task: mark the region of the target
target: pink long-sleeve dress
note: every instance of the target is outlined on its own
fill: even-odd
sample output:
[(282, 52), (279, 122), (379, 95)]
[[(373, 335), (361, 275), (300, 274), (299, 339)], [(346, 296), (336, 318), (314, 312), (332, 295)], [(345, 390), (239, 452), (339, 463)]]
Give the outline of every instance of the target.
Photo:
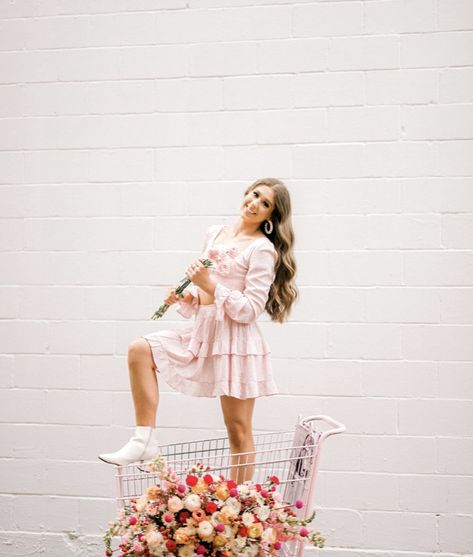
[(213, 243), (224, 225), (212, 225), (207, 231), (203, 250), (200, 257), (208, 257), (210, 250), (225, 259), (225, 264), (209, 269), (217, 284), (214, 295), (215, 303), (203, 305), (199, 303), (199, 288), (192, 284), (188, 288), (194, 296), (191, 303), (178, 302), (177, 311), (183, 316), (194, 320), (192, 324), (180, 330), (165, 330), (143, 335), (150, 345), (155, 364), (168, 385), (174, 389), (187, 395), (209, 397), (224, 395), (245, 399), (277, 394), (278, 390), (272, 376), (270, 349), (255, 321), (264, 310), (270, 287), (274, 280), (277, 252), (271, 241), (265, 237), (260, 237), (244, 248)]

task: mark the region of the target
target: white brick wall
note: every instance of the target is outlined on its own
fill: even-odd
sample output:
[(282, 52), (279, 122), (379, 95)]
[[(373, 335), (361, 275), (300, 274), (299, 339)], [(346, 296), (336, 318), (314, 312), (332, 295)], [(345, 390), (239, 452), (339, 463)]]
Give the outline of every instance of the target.
[[(292, 426), (297, 414), (327, 413), (346, 423), (348, 432), (325, 445), (317, 491), (318, 525), (327, 536), (327, 550), (311, 553), (347, 557), (455, 557), (473, 554), (473, 435), (473, 3), (469, 0), (148, 0), (42, 1), (0, 1), (0, 520), (5, 554), (100, 555), (103, 530), (114, 515), (114, 470), (97, 461), (96, 453), (118, 446), (128, 437), (133, 418), (126, 368), (127, 343), (146, 332), (185, 324), (173, 311), (159, 324), (148, 319), (165, 292), (200, 249), (204, 230), (211, 222), (232, 222), (244, 187), (256, 178), (270, 174), (286, 180), (292, 192), (301, 299), (289, 323), (281, 327), (263, 317), (261, 325), (273, 349), (274, 370), (282, 394), (257, 402), (256, 428), (282, 429)], [(163, 385), (159, 417), (163, 441), (211, 437), (225, 431), (218, 402), (181, 396)], [(176, 416), (175, 407), (185, 404), (186, 412)]]

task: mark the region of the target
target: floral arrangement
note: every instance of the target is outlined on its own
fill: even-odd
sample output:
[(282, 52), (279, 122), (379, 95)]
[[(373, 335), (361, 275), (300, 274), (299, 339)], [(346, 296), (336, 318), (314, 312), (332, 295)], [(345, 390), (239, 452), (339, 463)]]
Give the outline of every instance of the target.
[[(231, 260), (238, 256), (239, 250), (234, 246), (226, 249), (219, 249), (213, 248), (209, 249), (207, 258), (201, 260), (204, 266), (214, 268), (216, 272), (222, 275), (228, 275), (231, 269)], [(191, 282), (186, 276), (178, 284), (175, 289), (176, 294), (180, 296), (189, 285)], [(169, 304), (162, 304), (155, 312), (150, 319), (156, 320), (162, 317), (169, 308)]]
[[(106, 556), (112, 556), (114, 551), (120, 551), (119, 557), (177, 556), (182, 557), (257, 557), (265, 554), (276, 555), (285, 542), (300, 541), (322, 548), (325, 540), (319, 533), (307, 527), (314, 517), (315, 511), (306, 519), (298, 519), (292, 507), (303, 508), (301, 500), (291, 504), (282, 500), (282, 496), (277, 490), (278, 478), (272, 475), (262, 484), (254, 484), (248, 481), (238, 485), (233, 481), (211, 473), (211, 469), (200, 464), (193, 466), (182, 483), (161, 455), (148, 465), (150, 472), (156, 472), (162, 483), (149, 488), (139, 499), (134, 499), (120, 512), (117, 520), (111, 523), (104, 537)], [(112, 539), (115, 535), (122, 538), (117, 549), (112, 551)]]

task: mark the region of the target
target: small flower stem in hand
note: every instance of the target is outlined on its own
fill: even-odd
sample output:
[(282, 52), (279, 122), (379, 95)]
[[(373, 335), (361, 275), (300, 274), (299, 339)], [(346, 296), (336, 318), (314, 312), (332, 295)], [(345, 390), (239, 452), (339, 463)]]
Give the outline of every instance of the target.
[[(188, 287), (191, 282), (186, 276), (179, 283), (175, 290), (177, 295), (182, 295), (183, 291)], [(170, 306), (167, 304), (162, 304), (154, 314), (151, 318), (152, 320), (156, 320), (162, 317), (167, 310)], [(208, 259), (201, 260), (205, 268), (212, 267), (212, 261)]]

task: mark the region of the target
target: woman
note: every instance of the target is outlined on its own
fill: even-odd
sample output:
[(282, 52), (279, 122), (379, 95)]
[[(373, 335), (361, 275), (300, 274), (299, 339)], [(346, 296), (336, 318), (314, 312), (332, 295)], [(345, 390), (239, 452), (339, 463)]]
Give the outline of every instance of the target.
[[(180, 330), (170, 330), (151, 333), (133, 341), (129, 346), (128, 365), (136, 419), (135, 435), (117, 452), (98, 456), (105, 462), (121, 465), (152, 458), (159, 452), (155, 423), (159, 394), (155, 370), (159, 371), (172, 388), (189, 395), (211, 397), (219, 396), (232, 454), (254, 451), (252, 431), (252, 416), (256, 397), (277, 394), (277, 388), (272, 377), (269, 349), (255, 320), (266, 309), (273, 321), (284, 323), (298, 294), (294, 281), (296, 267), (292, 251), (294, 238), (291, 220), (291, 204), (288, 190), (282, 182), (271, 177), (255, 181), (245, 192), (238, 220), (234, 226), (214, 225), (208, 229), (202, 256), (215, 260), (215, 267), (206, 268), (198, 258), (185, 271), (192, 283), (180, 299), (172, 288), (164, 301), (168, 304), (178, 303), (178, 312), (186, 318), (195, 317), (193, 325)], [(232, 478), (241, 483), (252, 476), (251, 455), (234, 457), (233, 463), (250, 465), (236, 468)]]

